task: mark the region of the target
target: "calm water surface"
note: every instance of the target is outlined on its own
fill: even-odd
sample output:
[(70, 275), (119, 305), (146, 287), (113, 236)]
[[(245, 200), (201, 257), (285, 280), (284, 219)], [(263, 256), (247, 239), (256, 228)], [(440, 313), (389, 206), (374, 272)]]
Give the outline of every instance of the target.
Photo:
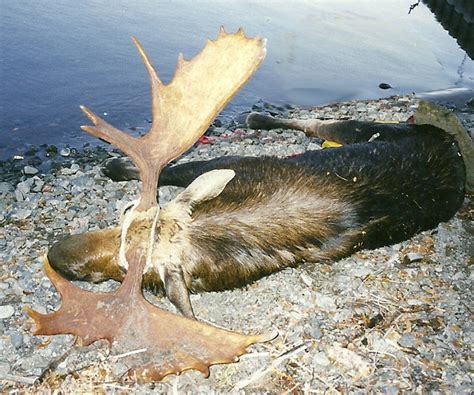
[[(85, 104), (117, 127), (146, 126), (149, 115), (149, 95), (146, 75), (130, 39), (133, 34), (139, 39), (152, 60), (162, 80), (166, 81), (173, 73), (178, 52), (183, 52), (187, 60), (199, 52), (208, 37), (215, 38), (220, 24), (230, 33), (242, 25), (248, 36), (259, 35), (268, 39), (266, 60), (256, 74), (224, 111), (227, 115), (245, 110), (260, 99), (278, 104), (315, 105), (350, 99), (369, 98), (459, 86), (474, 87), (474, 64), (435, 20), (430, 11), (420, 4), (409, 16), (407, 12), (412, 0), (390, 0), (200, 1), (52, 1), (0, 0), (0, 160), (22, 152), (31, 144), (80, 145), (93, 140), (80, 131), (79, 126), (85, 122), (78, 108), (79, 104)], [(383, 81), (395, 88), (384, 92), (377, 87)]]

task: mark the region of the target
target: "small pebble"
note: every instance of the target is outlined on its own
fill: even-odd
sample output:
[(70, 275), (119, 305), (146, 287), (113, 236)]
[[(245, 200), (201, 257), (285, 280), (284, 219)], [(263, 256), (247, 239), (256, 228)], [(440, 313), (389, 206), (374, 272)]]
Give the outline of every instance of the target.
[(6, 182), (0, 182), (0, 194), (6, 194), (14, 190), (14, 188), (10, 183)]
[(366, 267), (361, 267), (363, 266), (356, 268), (352, 271), (352, 275), (355, 277), (364, 278), (368, 276), (370, 274), (374, 271)]
[(14, 217), (15, 217), (20, 220), (22, 220), (26, 219), (32, 214), (32, 210), (28, 209), (20, 208), (14, 213)]
[(403, 264), (409, 264), (415, 262), (421, 261), (423, 259), (423, 255), (422, 254), (410, 252), (405, 255), (402, 260)]
[(309, 151), (320, 150), (322, 148), (319, 144), (312, 142), (310, 142), (307, 147), (308, 152)]
[(309, 287), (311, 287), (313, 280), (307, 274), (303, 273), (302, 273), (300, 277), (301, 277), (302, 282)]
[(72, 151), (68, 148), (65, 148), (61, 149), (59, 153), (60, 153), (61, 156), (66, 157), (70, 156), (71, 152)]
[(10, 340), (13, 346), (18, 349), (22, 347), (24, 343), (24, 340), (23, 335), (17, 332), (14, 332), (14, 333), (10, 335)]
[(337, 308), (333, 297), (322, 294), (318, 292), (315, 292), (315, 306), (322, 310), (329, 311), (335, 311), (336, 309)]
[[(0, 361), (0, 379), (1, 381), (1, 377), (9, 373), (11, 368), (9, 363), (2, 361)], [(1, 385), (0, 388), (1, 390)]]
[(6, 319), (11, 317), (15, 312), (15, 310), (13, 306), (11, 305), (2, 305), (4, 306), (0, 306), (0, 319)]
[(408, 348), (416, 348), (417, 344), (417, 342), (415, 336), (411, 333), (404, 333), (400, 338), (398, 341), (398, 343), (401, 347)]
[(30, 166), (25, 166), (23, 169), (24, 174), (27, 175), (34, 175), (38, 173), (40, 171), (34, 167)]
[(317, 340), (322, 338), (323, 335), (321, 329), (319, 321), (316, 319), (312, 319), (310, 323), (306, 325), (305, 326), (304, 332), (309, 336), (312, 338)]
[[(61, 174), (66, 175), (71, 175), (75, 174), (79, 171), (80, 167), (77, 163), (73, 163), (69, 168), (64, 168), (61, 170)], [(69, 182), (69, 180), (65, 180), (63, 181)]]
[(326, 354), (323, 352), (317, 352), (313, 357), (313, 363), (323, 366), (328, 366), (330, 365), (330, 361)]

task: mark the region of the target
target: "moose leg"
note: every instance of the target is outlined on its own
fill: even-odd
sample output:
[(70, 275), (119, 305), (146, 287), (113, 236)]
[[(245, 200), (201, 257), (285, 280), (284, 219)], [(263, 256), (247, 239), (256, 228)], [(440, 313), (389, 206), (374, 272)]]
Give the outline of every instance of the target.
[[(169, 166), (162, 170), (159, 181), (159, 186), (170, 185), (182, 187), (186, 187), (199, 176), (209, 171), (216, 169), (222, 169), (229, 168), (233, 169), (235, 164), (243, 159), (239, 156), (227, 156), (204, 161), (195, 161), (173, 166)], [(127, 180), (138, 179), (138, 170), (133, 165), (129, 159), (125, 158), (112, 158), (104, 162), (102, 172), (114, 181), (123, 181)]]
[(336, 142), (343, 145), (371, 141), (375, 139), (387, 141), (394, 141), (405, 136), (409, 132), (413, 130), (412, 126), (404, 124), (385, 124), (381, 123), (349, 120), (325, 120), (311, 119), (307, 120), (287, 119), (280, 119), (258, 113), (252, 113), (247, 116), (246, 122), (248, 127), (254, 129), (262, 129), (267, 130), (281, 128), (298, 130), (302, 131), (309, 137), (315, 137)]
[(138, 169), (128, 157), (122, 157), (120, 158), (112, 158), (105, 160), (102, 166), (102, 173), (114, 181), (120, 181), (139, 180), (139, 173)]

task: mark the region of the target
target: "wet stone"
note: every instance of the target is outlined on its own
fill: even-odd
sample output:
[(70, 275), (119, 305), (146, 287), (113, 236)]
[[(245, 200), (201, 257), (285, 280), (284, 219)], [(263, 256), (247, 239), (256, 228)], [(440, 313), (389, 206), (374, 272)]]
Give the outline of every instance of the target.
[(30, 178), (31, 179), (18, 183), (16, 187), (15, 194), (16, 199), (20, 202), (21, 201), (25, 200), (29, 193), (34, 182), (34, 180)]
[(76, 174), (80, 169), (80, 167), (77, 163), (73, 163), (69, 168), (67, 167), (61, 169), (61, 174), (69, 176), (72, 175)]
[(45, 147), (45, 150), (46, 154), (53, 155), (57, 153), (58, 151), (57, 147), (53, 145), (49, 145)]
[(59, 153), (60, 153), (61, 156), (66, 157), (70, 156), (71, 154), (71, 150), (68, 148), (65, 148), (61, 149)]
[(80, 176), (70, 180), (70, 184), (71, 184), (76, 187), (83, 188), (87, 186), (91, 186), (94, 182), (90, 177), (84, 176)]
[(23, 168), (23, 173), (26, 175), (34, 175), (38, 173), (40, 171), (36, 168), (28, 165)]
[(39, 177), (35, 177), (35, 180), (34, 185), (32, 189), (32, 191), (36, 193), (41, 192), (45, 183)]

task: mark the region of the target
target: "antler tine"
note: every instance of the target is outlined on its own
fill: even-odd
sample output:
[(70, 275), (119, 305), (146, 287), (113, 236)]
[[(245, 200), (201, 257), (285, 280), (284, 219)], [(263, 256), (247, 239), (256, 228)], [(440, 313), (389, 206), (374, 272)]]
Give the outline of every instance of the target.
[(142, 188), (140, 204), (141, 208), (141, 212), (157, 204), (156, 199), (156, 188), (159, 174), (164, 164), (157, 167), (153, 167), (153, 163), (149, 161), (142, 144), (140, 144), (140, 139), (135, 138), (126, 133), (115, 128), (89, 110), (84, 106), (80, 106), (81, 110), (95, 126), (82, 125), (81, 129), (93, 136), (103, 140), (109, 143), (120, 150), (129, 157), (133, 161), (140, 171), (140, 177), (142, 181)]
[(159, 90), (163, 85), (152, 65), (149, 59), (138, 40), (132, 35), (131, 39), (137, 50), (145, 67), (150, 81), (151, 93), (152, 122), (152, 127), (157, 124), (158, 119), (157, 119), (159, 104)]
[[(111, 125), (84, 106), (80, 106), (80, 109), (93, 124), (95, 126), (84, 125), (80, 128), (91, 135), (107, 142), (120, 150), (129, 157), (139, 169), (142, 182), (142, 190), (139, 211), (146, 211), (147, 209), (156, 205), (156, 190), (159, 174), (161, 170), (168, 160), (165, 155), (163, 158), (150, 158), (149, 152), (149, 148), (146, 143), (139, 138), (135, 138)], [(163, 86), (148, 58), (140, 44), (136, 38), (132, 36), (132, 41), (137, 49), (140, 56), (145, 67), (150, 81), (151, 89), (152, 115), (152, 127), (157, 124), (157, 117), (159, 105), (159, 89)]]
[(91, 135), (107, 142), (131, 156), (130, 147), (132, 147), (137, 139), (115, 128), (99, 117), (83, 105), (81, 105), (80, 109), (95, 126), (83, 125), (82, 124), (81, 129)]
[(227, 34), (221, 26), (216, 40), (208, 40), (202, 51), (189, 61), (185, 61), (182, 55), (178, 56), (176, 72), (169, 83), (165, 85), (160, 82), (141, 47), (137, 46), (151, 80), (152, 90), (152, 96), (153, 125), (148, 134), (142, 137), (143, 143), (148, 148), (148, 153), (153, 160), (162, 160), (166, 163), (176, 158), (192, 146), (195, 142), (205, 131), (216, 115), (221, 111), (234, 95), (256, 70), (265, 56), (265, 40), (258, 38), (246, 38), (241, 28), (235, 34)]

